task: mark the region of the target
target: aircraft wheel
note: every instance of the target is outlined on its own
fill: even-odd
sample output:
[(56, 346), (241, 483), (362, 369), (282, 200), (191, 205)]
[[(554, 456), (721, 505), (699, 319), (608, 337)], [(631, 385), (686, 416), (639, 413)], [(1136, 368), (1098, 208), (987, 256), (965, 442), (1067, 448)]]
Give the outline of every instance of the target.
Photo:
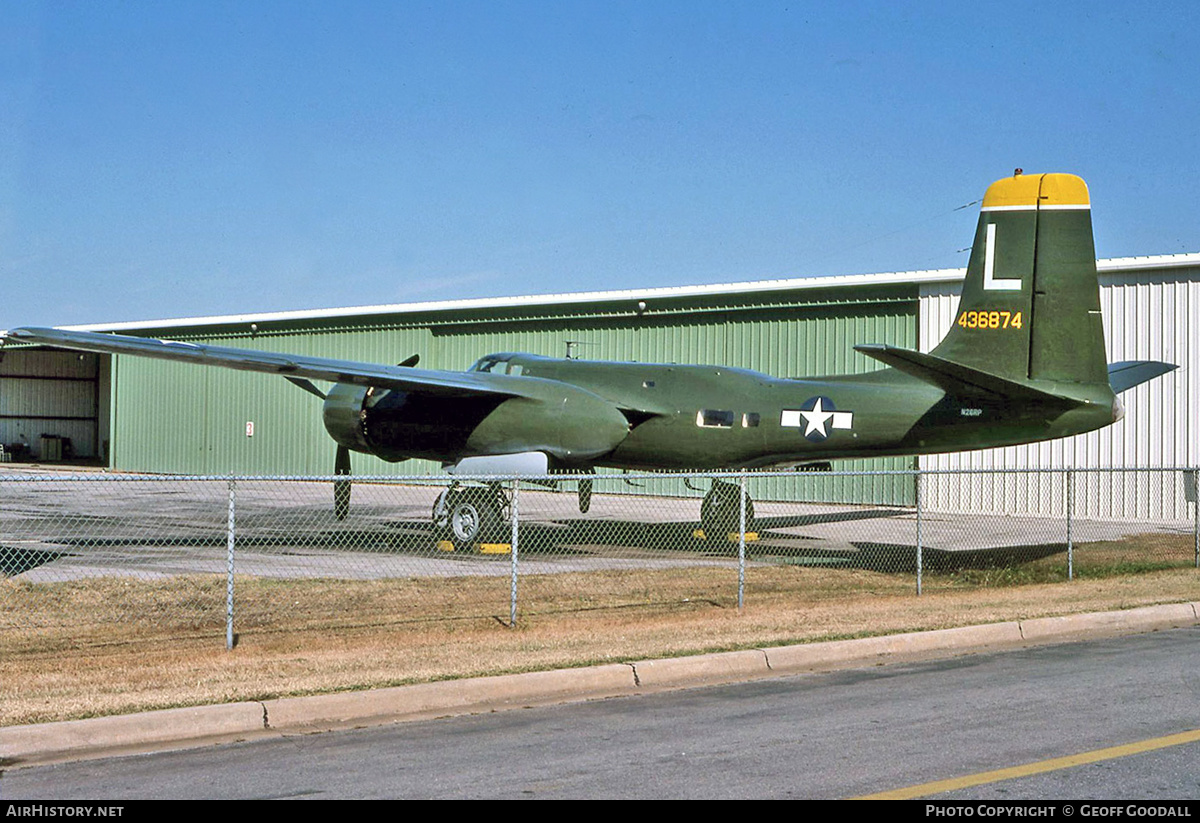
[[(739, 487), (730, 483), (716, 482), (703, 499), (701, 506), (701, 524), (707, 536), (711, 537), (738, 532), (740, 519)], [(746, 505), (746, 531), (753, 531), (754, 509), (753, 502), (747, 493), (745, 497)]]
[(490, 494), (480, 489), (443, 491), (434, 506), (434, 526), (446, 534), (458, 550), (470, 549), (478, 542), (496, 533), (501, 523), (501, 512)]

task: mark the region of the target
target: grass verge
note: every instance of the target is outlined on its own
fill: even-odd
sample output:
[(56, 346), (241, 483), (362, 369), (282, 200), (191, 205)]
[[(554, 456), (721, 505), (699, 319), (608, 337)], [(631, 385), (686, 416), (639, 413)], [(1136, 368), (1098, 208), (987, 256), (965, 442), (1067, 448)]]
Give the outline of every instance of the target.
[(237, 579), (237, 644), (232, 652), (224, 649), (225, 581), (216, 577), (180, 576), (150, 580), (111, 578), (37, 585), (6, 579), (0, 588), (0, 725), (25, 724), (173, 707), (372, 688), (421, 682), (940, 628), (1200, 599), (1200, 574), (1191, 565), (1191, 536), (1170, 551), (1149, 552), (1137, 539), (1079, 547), (1075, 580), (1067, 581), (1061, 556), (1006, 568), (957, 571), (925, 575), (923, 597), (915, 596), (915, 577), (860, 569), (754, 565), (746, 574), (746, 608), (737, 609), (735, 572), (730, 568), (635, 569), (524, 576), (519, 582), (520, 610), (516, 627), (509, 627), (509, 580), (505, 577), (414, 578), (373, 581)]

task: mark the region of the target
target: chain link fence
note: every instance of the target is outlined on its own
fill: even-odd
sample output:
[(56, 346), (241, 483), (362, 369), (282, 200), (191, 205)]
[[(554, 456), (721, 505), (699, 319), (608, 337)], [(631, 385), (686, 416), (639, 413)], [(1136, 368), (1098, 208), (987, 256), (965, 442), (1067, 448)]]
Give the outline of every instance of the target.
[[(848, 586), (901, 579), (918, 594), (931, 588), (1038, 582), (1200, 565), (1200, 519), (1196, 505), (1197, 468), (1128, 470), (956, 471), (595, 475), (540, 478), (353, 478), (273, 478), (155, 477), (62, 472), (46, 475), (7, 471), (0, 479), (0, 631), (73, 637), (104, 630), (132, 640), (143, 632), (223, 636), (229, 646), (239, 632), (331, 628), (486, 617), (511, 625), (529, 614), (547, 615), (690, 601), (741, 607), (759, 597), (803, 597), (814, 576), (844, 575)], [(893, 500), (897, 483), (911, 492), (911, 506), (864, 503), (882, 483)]]

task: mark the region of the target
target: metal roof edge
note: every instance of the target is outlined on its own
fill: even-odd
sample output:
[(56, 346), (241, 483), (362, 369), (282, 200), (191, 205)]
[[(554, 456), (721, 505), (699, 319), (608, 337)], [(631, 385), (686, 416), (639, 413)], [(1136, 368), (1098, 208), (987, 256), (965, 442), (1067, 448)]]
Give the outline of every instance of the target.
[(75, 331), (116, 331), (286, 321), (322, 320), (476, 309), (530, 307), (704, 296), (711, 295), (833, 288), (930, 282), (952, 281), (964, 277), (962, 268), (891, 273), (827, 276), (641, 289), (546, 294), (492, 298), (480, 298), (324, 309), (242, 314), (64, 326), (58, 328)]
[[(641, 289), (584, 292), (420, 302), (338, 308), (240, 314), (63, 326), (58, 328), (75, 331), (122, 331), (277, 322), (338, 319), (497, 308), (531, 307), (704, 296), (713, 295), (907, 284), (922, 285), (961, 281), (965, 275), (965, 268), (869, 274), (839, 275)], [(1096, 261), (1099, 273), (1112, 273), (1183, 266), (1200, 265), (1200, 252), (1115, 258)]]
[(1200, 252), (1138, 256), (1114, 258), (1097, 261), (1097, 270), (1102, 273), (1178, 267), (1200, 265)]

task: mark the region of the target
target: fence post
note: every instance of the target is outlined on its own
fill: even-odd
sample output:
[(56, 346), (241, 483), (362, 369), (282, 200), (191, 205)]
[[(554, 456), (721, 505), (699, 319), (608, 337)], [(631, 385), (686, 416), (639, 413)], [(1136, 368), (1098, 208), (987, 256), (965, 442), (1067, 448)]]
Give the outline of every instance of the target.
[(1073, 543), (1072, 524), (1074, 500), (1074, 485), (1073, 481), (1074, 471), (1067, 469), (1065, 476), (1066, 487), (1065, 491), (1066, 509), (1066, 534), (1068, 569), (1068, 580), (1073, 580)]
[(234, 572), (235, 550), (235, 512), (236, 480), (231, 476), (228, 481), (227, 547), (226, 613), (226, 645), (227, 651), (232, 649), (234, 645)]
[(915, 474), (916, 514), (916, 570), (917, 596), (922, 595), (923, 553), (922, 538), (922, 471), (918, 468)]
[(738, 608), (739, 612), (743, 610), (744, 606), (745, 554), (746, 548), (746, 530), (747, 525), (746, 518), (746, 479), (743, 471), (740, 480), (740, 487), (739, 502), (740, 506), (739, 521), (738, 579)]
[(1196, 568), (1200, 569), (1200, 467), (1194, 471), (1193, 477), (1195, 484), (1195, 499), (1193, 503), (1194, 513), (1194, 546), (1195, 564)]
[(510, 598), (510, 628), (516, 628), (517, 610), (518, 558), (518, 481), (514, 478), (512, 482), (512, 491), (510, 511), (511, 531), (510, 537), (511, 573)]

